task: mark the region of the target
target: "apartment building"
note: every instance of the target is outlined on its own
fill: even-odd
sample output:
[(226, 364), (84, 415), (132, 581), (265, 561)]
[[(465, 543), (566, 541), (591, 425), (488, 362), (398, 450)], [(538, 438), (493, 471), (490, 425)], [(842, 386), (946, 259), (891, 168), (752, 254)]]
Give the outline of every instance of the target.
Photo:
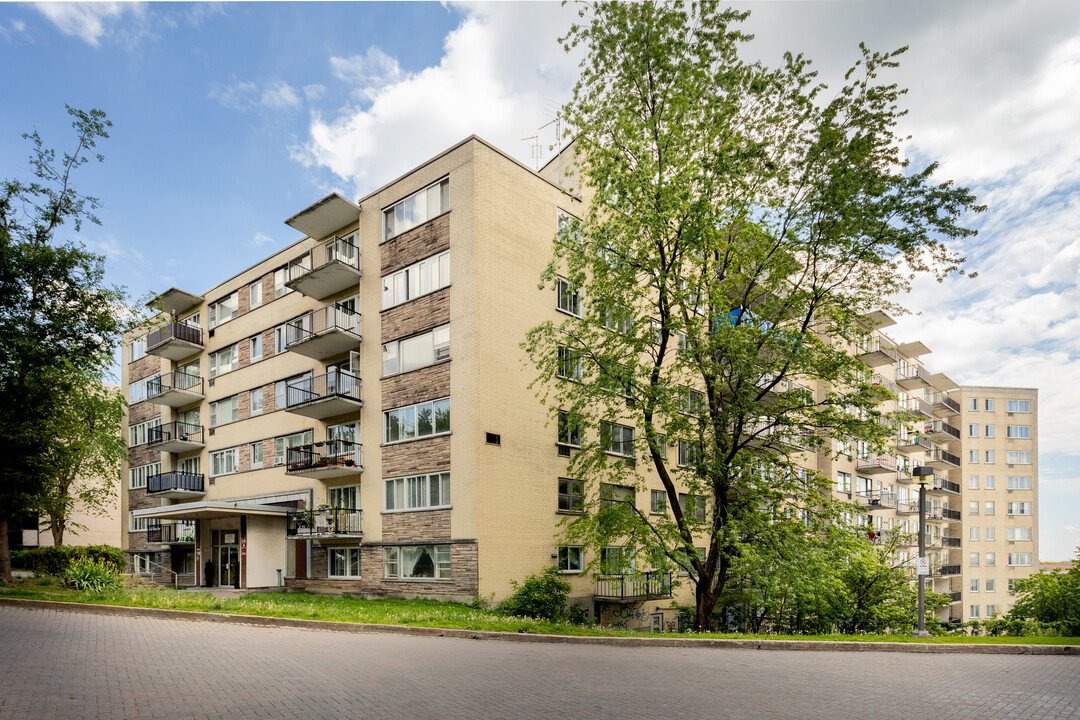
[[(284, 221), (302, 235), (297, 242), (202, 293), (170, 289), (156, 299), (162, 315), (124, 343), (123, 382), (129, 396), (130, 470), (122, 501), (130, 568), (169, 582), (458, 599), (507, 595), (512, 581), (557, 563), (574, 587), (572, 599), (607, 623), (669, 629), (676, 620), (670, 576), (585, 576), (583, 549), (558, 544), (559, 522), (579, 506), (583, 486), (566, 474), (572, 444), (528, 386), (536, 374), (519, 347), (527, 329), (573, 312), (570, 296), (537, 286), (561, 217), (582, 215), (584, 200), (568, 193), (560, 162), (535, 172), (473, 136), (354, 203), (334, 193)], [(836, 493), (862, 505), (876, 541), (917, 531), (918, 513), (914, 466), (932, 465), (928, 520), (935, 589), (954, 594), (941, 618), (958, 618), (962, 597), (962, 423), (956, 383), (922, 366), (922, 343), (896, 344), (883, 332), (893, 321), (881, 312), (866, 319), (873, 338), (867, 347), (853, 348), (877, 381), (897, 393), (897, 406), (920, 419), (901, 428), (895, 450), (880, 456), (865, 447), (840, 448), (839, 458), (802, 452), (802, 464), (836, 479)], [(653, 470), (639, 462), (643, 486), (661, 489)], [(908, 544), (897, 559), (912, 562), (917, 551)], [(676, 599), (689, 604), (693, 590), (684, 584)], [(651, 503), (650, 493), (638, 493), (634, 502)]]

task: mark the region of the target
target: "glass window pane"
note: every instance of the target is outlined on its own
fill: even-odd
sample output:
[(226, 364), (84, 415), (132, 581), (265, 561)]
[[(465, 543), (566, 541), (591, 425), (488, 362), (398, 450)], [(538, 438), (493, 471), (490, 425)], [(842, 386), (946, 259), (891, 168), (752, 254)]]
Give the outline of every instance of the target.
[(450, 432), (450, 398), (444, 398), (433, 403), (435, 419), (435, 433)]
[(424, 436), (433, 434), (432, 419), (432, 407), (430, 404), (416, 405), (417, 415), (417, 429), (416, 427), (417, 436)]

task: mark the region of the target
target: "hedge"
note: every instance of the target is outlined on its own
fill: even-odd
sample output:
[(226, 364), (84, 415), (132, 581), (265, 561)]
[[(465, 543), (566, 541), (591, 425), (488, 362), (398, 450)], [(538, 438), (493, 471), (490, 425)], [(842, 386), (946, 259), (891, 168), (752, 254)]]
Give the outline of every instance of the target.
[(62, 575), (72, 561), (84, 559), (93, 561), (98, 559), (115, 564), (116, 568), (121, 571), (124, 567), (124, 554), (119, 548), (108, 545), (78, 546), (46, 546), (10, 551), (12, 568), (32, 571), (38, 575)]

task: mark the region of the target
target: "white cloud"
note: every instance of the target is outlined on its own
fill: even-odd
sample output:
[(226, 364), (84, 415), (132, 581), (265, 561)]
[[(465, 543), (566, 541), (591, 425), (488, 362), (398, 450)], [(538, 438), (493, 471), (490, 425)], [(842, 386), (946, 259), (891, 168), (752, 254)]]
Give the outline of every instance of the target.
[(134, 3), (99, 2), (97, 3), (35, 3), (34, 7), (63, 33), (78, 37), (88, 44), (95, 47), (99, 46), (101, 38), (108, 32), (105, 21), (119, 18), (124, 13), (130, 11), (142, 11)]
[(415, 71), (404, 70), (398, 60), (373, 47), (351, 58), (330, 58), (330, 69), (335, 78), (348, 84), (354, 100), (329, 116), (313, 111), (308, 142), (292, 149), (293, 157), (306, 165), (324, 167), (353, 185), (360, 194), (474, 133), (528, 163), (530, 145), (520, 139), (533, 134), (553, 117), (552, 109), (567, 99), (576, 70), (576, 60), (567, 57), (555, 41), (574, 17), (574, 10), (547, 3), (482, 3), (455, 7), (464, 11), (464, 19), (446, 38), (440, 64)]
[(244, 243), (245, 246), (254, 247), (260, 247), (267, 246), (272, 247), (276, 245), (277, 241), (262, 232), (256, 232), (252, 239)]
[(306, 99), (310, 102), (318, 99), (322, 97), (326, 90), (325, 86), (320, 84), (309, 84), (304, 87), (304, 94)]
[(264, 108), (276, 111), (298, 109), (303, 102), (300, 96), (292, 86), (280, 79), (270, 79), (261, 86), (255, 82), (247, 80), (240, 80), (233, 75), (229, 83), (211, 82), (208, 96), (228, 108), (243, 112)]
[(296, 91), (288, 84), (280, 80), (275, 80), (268, 84), (261, 93), (261, 104), (266, 107), (277, 110), (292, 109), (300, 108), (302, 101)]

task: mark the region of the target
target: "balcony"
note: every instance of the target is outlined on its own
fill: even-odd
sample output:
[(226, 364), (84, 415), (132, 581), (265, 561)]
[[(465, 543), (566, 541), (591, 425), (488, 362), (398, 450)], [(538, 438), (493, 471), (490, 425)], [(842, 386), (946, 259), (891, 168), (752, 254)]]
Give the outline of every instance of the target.
[(350, 288), (357, 288), (361, 277), (359, 248), (351, 241), (344, 238), (335, 237), (314, 248), (307, 262), (290, 266), (286, 286), (307, 296), (321, 300)]
[(194, 544), (196, 530), (194, 521), (180, 521), (169, 523), (154, 522), (148, 523), (146, 539), (148, 543), (154, 543), (175, 545)]
[(960, 522), (962, 518), (960, 510), (954, 510), (946, 507), (942, 509), (942, 516), (947, 520), (954, 522)]
[(147, 429), (148, 447), (164, 452), (179, 453), (199, 449), (205, 447), (204, 430), (202, 426), (178, 421), (175, 421)]
[(897, 363), (897, 385), (908, 391), (930, 387), (931, 383), (931, 374), (921, 366), (903, 363)]
[(153, 496), (180, 499), (199, 497), (205, 494), (204, 485), (204, 476), (200, 474), (177, 472), (168, 472), (149, 476), (147, 480), (147, 494)]
[(898, 394), (898, 386), (892, 381), (879, 374), (873, 374), (870, 385), (883, 387), (894, 394)]
[(872, 339), (865, 345), (858, 345), (856, 348), (856, 357), (866, 365), (873, 368), (884, 366), (898, 362), (899, 357), (893, 346), (886, 344), (880, 339)]
[(958, 563), (954, 565), (942, 565), (934, 574), (934, 578), (951, 577), (960, 575), (961, 571), (961, 567)]
[(320, 420), (356, 411), (363, 405), (360, 396), (360, 379), (342, 369), (334, 372), (290, 384), (286, 388), (286, 411)]
[(914, 416), (917, 421), (926, 421), (932, 419), (931, 404), (919, 398), (909, 396), (905, 402), (898, 403), (899, 407)]
[(895, 457), (883, 455), (859, 455), (856, 460), (856, 470), (861, 473), (868, 474), (878, 474), (897, 473), (898, 469), (898, 465)]
[(317, 360), (322, 360), (357, 349), (361, 341), (360, 324), (361, 315), (339, 304), (334, 303), (310, 312), (286, 323), (286, 350)]
[(361, 444), (339, 440), (330, 440), (286, 449), (286, 473), (290, 475), (319, 479), (333, 479), (360, 475), (362, 471), (360, 460)]
[(177, 408), (200, 401), (205, 399), (204, 382), (201, 376), (180, 371), (174, 371), (152, 379), (147, 384), (147, 399), (156, 404)]
[(931, 403), (934, 417), (941, 418), (949, 418), (954, 416), (960, 414), (961, 410), (959, 403), (951, 398), (947, 393), (926, 391), (925, 396), (926, 400)]
[(856, 491), (856, 498), (868, 507), (872, 508), (879, 507), (896, 508), (898, 504), (898, 497), (896, 493), (883, 490), (881, 491), (868, 491)]
[(950, 603), (954, 604), (961, 602), (962, 598), (962, 591), (952, 591), (947, 593), (950, 599)]
[(204, 350), (201, 328), (180, 322), (170, 322), (149, 332), (147, 338), (146, 354), (167, 358), (174, 361), (178, 361)]
[(932, 484), (928, 485), (927, 491), (933, 493), (947, 493), (960, 494), (960, 486), (958, 483), (948, 480), (946, 476), (940, 475), (935, 475)]
[(358, 539), (363, 537), (361, 526), (361, 510), (349, 508), (324, 508), (293, 511), (288, 513), (286, 523), (286, 537), (292, 539), (299, 538), (328, 540), (337, 539)]
[(948, 548), (961, 548), (961, 538), (957, 537), (952, 537), (946, 536), (941, 538), (941, 542), (943, 547)]
[(921, 450), (930, 451), (934, 448), (933, 444), (927, 436), (918, 433), (914, 433), (907, 436), (898, 438), (896, 442), (897, 449), (903, 452), (908, 452)]
[(941, 420), (933, 420), (935, 421), (925, 423), (924, 432), (937, 442), (951, 442), (960, 440), (961, 435), (959, 429)]
[(923, 464), (928, 465), (937, 469), (951, 469), (960, 467), (960, 457), (941, 448), (935, 448), (934, 450), (926, 452), (925, 459)]
[(671, 573), (652, 572), (639, 575), (599, 575), (594, 577), (595, 586), (594, 595), (594, 600), (613, 602), (624, 602), (629, 603), (652, 599), (668, 598), (672, 597)]

